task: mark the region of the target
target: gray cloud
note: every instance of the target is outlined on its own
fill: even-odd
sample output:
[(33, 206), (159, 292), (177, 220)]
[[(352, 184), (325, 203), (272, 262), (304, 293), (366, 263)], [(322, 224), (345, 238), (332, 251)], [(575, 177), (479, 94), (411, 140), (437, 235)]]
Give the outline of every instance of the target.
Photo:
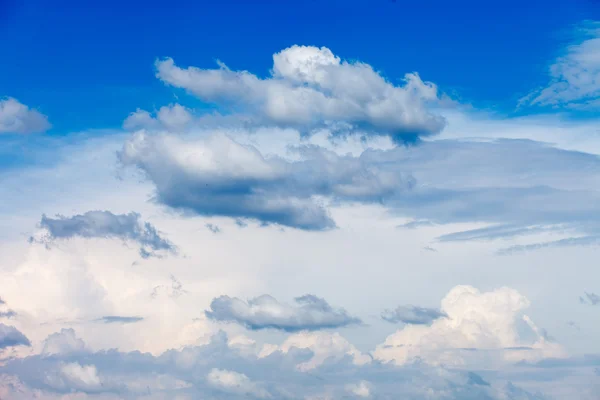
[(233, 71), (221, 64), (219, 69), (180, 68), (170, 59), (156, 61), (157, 77), (166, 83), (186, 90), (203, 100), (225, 106), (232, 106), (235, 112), (248, 112), (258, 119), (257, 123), (310, 129), (322, 126), (342, 125), (350, 127), (358, 127), (377, 135), (388, 135), (398, 142), (413, 141), (420, 136), (438, 133), (445, 125), (445, 119), (429, 111), (426, 104), (439, 102), (436, 86), (429, 82), (423, 82), (416, 73), (406, 74), (404, 86), (395, 86), (387, 81), (367, 64), (343, 62), (328, 49), (304, 46), (292, 46), (274, 55), (273, 77), (262, 79), (245, 71)]
[(584, 296), (581, 296), (579, 299), (582, 304), (585, 304), (596, 305), (600, 304), (600, 296), (592, 292), (592, 293), (585, 292)]
[[(324, 230), (334, 228), (335, 224), (328, 212), (314, 196), (324, 196), (342, 201), (379, 202), (383, 199), (409, 189), (413, 182), (410, 176), (403, 174), (398, 169), (382, 168), (374, 163), (365, 163), (362, 158), (338, 155), (315, 146), (306, 146), (295, 149), (301, 161), (292, 162), (276, 157), (265, 158), (254, 147), (241, 145), (225, 135), (215, 135), (206, 140), (198, 141), (185, 141), (179, 137), (167, 135), (147, 135), (139, 133), (126, 143), (120, 155), (121, 161), (127, 165), (134, 165), (141, 169), (156, 186), (156, 200), (176, 209), (208, 216), (216, 215), (257, 220), (263, 223), (273, 223), (308, 230)], [(189, 154), (185, 159), (181, 154)]]
[(14, 327), (10, 326), (0, 323), (0, 350), (8, 347), (19, 346), (30, 346), (31, 344), (28, 338), (22, 333)]
[(114, 323), (125, 324), (138, 322), (143, 320), (144, 318), (143, 317), (135, 316), (102, 316), (98, 321), (106, 323)]
[(438, 318), (447, 317), (445, 313), (437, 309), (420, 307), (409, 305), (407, 306), (399, 306), (392, 310), (385, 310), (380, 316), (385, 320), (394, 323), (419, 324), (429, 324)]
[(228, 296), (223, 296), (213, 299), (210, 306), (210, 311), (206, 311), (206, 316), (216, 321), (234, 322), (245, 326), (249, 329), (256, 330), (271, 328), (291, 332), (306, 330), (316, 330), (341, 327), (361, 323), (360, 319), (351, 316), (343, 309), (334, 309), (323, 299), (310, 294), (295, 298), (296, 306), (287, 305), (279, 302), (274, 298), (268, 295), (262, 295), (246, 302), (237, 298), (232, 298)]
[(68, 239), (76, 237), (89, 238), (115, 238), (137, 242), (141, 246), (140, 253), (143, 257), (153, 256), (155, 251), (164, 251), (175, 252), (176, 248), (171, 242), (161, 236), (154, 226), (147, 222), (142, 222), (139, 214), (133, 212), (126, 214), (114, 214), (109, 211), (89, 211), (83, 214), (67, 217), (59, 215), (55, 218), (50, 218), (45, 215), (42, 216), (40, 226), (48, 231), (48, 240)]
[(46, 116), (36, 110), (32, 109), (13, 98), (0, 98), (0, 134), (7, 133), (12, 133), (23, 134), (44, 132), (51, 127)]

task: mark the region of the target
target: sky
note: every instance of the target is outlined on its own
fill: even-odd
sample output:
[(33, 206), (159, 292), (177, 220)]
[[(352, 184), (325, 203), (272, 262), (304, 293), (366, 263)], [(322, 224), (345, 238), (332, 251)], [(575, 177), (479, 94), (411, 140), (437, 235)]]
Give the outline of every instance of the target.
[(600, 398), (600, 274), (596, 263), (600, 241), (600, 5), (593, 0), (504, 2), (313, 1), (97, 2), (0, 0), (0, 29), (3, 59), (0, 68), (0, 399), (232, 399), (591, 400)]

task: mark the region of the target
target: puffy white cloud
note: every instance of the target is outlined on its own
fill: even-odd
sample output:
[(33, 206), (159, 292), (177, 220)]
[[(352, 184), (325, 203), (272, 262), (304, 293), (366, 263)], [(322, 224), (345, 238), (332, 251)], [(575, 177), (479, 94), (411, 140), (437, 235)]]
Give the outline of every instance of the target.
[(46, 355), (80, 353), (86, 350), (86, 346), (84, 341), (76, 336), (74, 329), (70, 328), (63, 328), (61, 331), (50, 334), (43, 342), (42, 354)]
[(147, 129), (151, 130), (162, 129), (173, 131), (180, 131), (185, 129), (193, 120), (193, 115), (188, 109), (178, 104), (171, 105), (162, 107), (156, 112), (156, 116), (152, 116), (152, 114), (147, 111), (139, 109), (129, 115), (123, 123), (123, 127), (128, 130)]
[(312, 353), (310, 359), (297, 365), (298, 370), (307, 371), (316, 368), (327, 360), (336, 360), (338, 361), (347, 357), (351, 359), (353, 364), (357, 365), (361, 365), (371, 362), (371, 356), (362, 353), (354, 346), (338, 333), (320, 332), (300, 332), (291, 335), (280, 345), (274, 345), (268, 344), (264, 346), (259, 355), (261, 357), (266, 357), (276, 352), (288, 353), (294, 349), (309, 349)]
[(246, 375), (238, 373), (234, 371), (222, 370), (214, 368), (210, 371), (207, 377), (208, 383), (226, 393), (231, 393), (241, 395), (251, 396), (251, 397), (263, 399), (272, 397), (265, 389), (261, 388), (255, 383), (250, 380)]
[(489, 364), (493, 365), (498, 362), (514, 362), (522, 360), (538, 360), (551, 357), (562, 357), (567, 354), (561, 346), (548, 340), (523, 312), (530, 304), (528, 299), (513, 289), (503, 288), (483, 293), (471, 286), (457, 286), (451, 290), (441, 302), (441, 309), (448, 317), (435, 320), (430, 326), (416, 325), (408, 325), (388, 337), (372, 354), (376, 359), (401, 365), (419, 359), (431, 364), (469, 365), (473, 362), (484, 360)]
[(54, 388), (68, 391), (72, 389), (86, 391), (95, 391), (101, 388), (102, 382), (98, 375), (96, 367), (93, 365), (81, 365), (75, 361), (71, 363), (63, 363), (55, 373), (46, 376), (46, 382)]
[(547, 87), (526, 97), (522, 101), (535, 105), (548, 106), (559, 106), (578, 109), (600, 109), (600, 21), (588, 21), (577, 28), (577, 33), (582, 39), (579, 43), (573, 44), (567, 47), (563, 55), (556, 60), (550, 67), (550, 73), (551, 81)]
[(31, 109), (17, 100), (9, 97), (9, 98), (0, 99), (0, 134), (5, 133), (18, 133), (22, 134), (43, 132), (51, 127), (46, 116), (35, 110)]
[(293, 46), (273, 55), (274, 64), (271, 78), (261, 79), (246, 71), (232, 71), (220, 62), (220, 69), (179, 68), (172, 59), (156, 61), (157, 77), (171, 85), (185, 89), (203, 100), (227, 106), (232, 105), (240, 111), (249, 111), (266, 122), (281, 125), (308, 128), (321, 126), (326, 123), (344, 123), (364, 129), (375, 134), (389, 135), (397, 142), (412, 141), (419, 137), (437, 133), (444, 127), (444, 119), (428, 110), (427, 103), (438, 101), (437, 87), (429, 82), (423, 82), (416, 73), (406, 74), (404, 86), (395, 86), (365, 63), (342, 61), (328, 49), (308, 46)]
[(362, 398), (367, 398), (371, 396), (370, 383), (366, 381), (360, 381), (359, 383), (347, 385), (346, 388), (349, 392), (357, 397)]
[(218, 321), (235, 322), (243, 325), (252, 330), (268, 329), (269, 328), (292, 332), (306, 330), (317, 330), (331, 328), (337, 328), (353, 324), (361, 323), (360, 319), (350, 315), (343, 309), (336, 309), (330, 306), (324, 299), (311, 295), (305, 295), (294, 299), (298, 306), (291, 306), (285, 303), (281, 303), (271, 296), (263, 295), (247, 301), (227, 296), (220, 296), (211, 302), (210, 310), (206, 312), (207, 317)]

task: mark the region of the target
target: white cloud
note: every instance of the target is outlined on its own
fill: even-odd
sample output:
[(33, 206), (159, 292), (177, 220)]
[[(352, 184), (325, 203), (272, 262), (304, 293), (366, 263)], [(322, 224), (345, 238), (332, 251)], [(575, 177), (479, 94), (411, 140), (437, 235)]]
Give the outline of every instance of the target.
[(47, 117), (36, 110), (31, 109), (17, 100), (9, 97), (9, 98), (0, 99), (0, 134), (7, 133), (18, 133), (22, 134), (43, 132), (50, 128)]
[(600, 107), (600, 22), (590, 21), (577, 28), (577, 35), (582, 38), (580, 42), (567, 47), (564, 52), (550, 67), (550, 74), (551, 80), (548, 86), (540, 91), (526, 97), (522, 102), (528, 102), (533, 105), (550, 106), (558, 106), (576, 109), (596, 109)]
[(367, 398), (371, 396), (370, 383), (366, 381), (361, 381), (355, 384), (351, 384), (346, 387), (348, 391), (358, 397), (363, 398)]
[(163, 129), (175, 132), (185, 130), (193, 120), (193, 116), (190, 110), (178, 104), (171, 105), (162, 107), (156, 112), (156, 116), (152, 116), (150, 112), (144, 110), (138, 109), (127, 117), (123, 123), (123, 128), (127, 130), (147, 129), (152, 130)]
[(216, 369), (212, 369), (207, 376), (207, 380), (209, 384), (225, 392), (243, 395), (249, 395), (253, 397), (263, 399), (273, 397), (264, 389), (260, 388), (257, 384), (253, 382), (245, 375), (232, 371)]
[(340, 360), (346, 357), (350, 358), (355, 365), (362, 365), (370, 362), (372, 358), (367, 355), (363, 354), (355, 347), (338, 333), (320, 332), (300, 332), (291, 335), (280, 345), (272, 345), (268, 344), (264, 346), (260, 353), (260, 357), (266, 357), (278, 351), (283, 353), (287, 353), (294, 349), (309, 349), (313, 354), (309, 360), (297, 365), (297, 368), (302, 371), (307, 371), (315, 368), (322, 364), (327, 360)]
[(530, 304), (529, 300), (514, 289), (502, 288), (483, 293), (471, 286), (457, 286), (451, 290), (441, 302), (441, 309), (448, 317), (435, 320), (430, 326), (410, 325), (403, 328), (388, 337), (373, 353), (376, 359), (401, 365), (419, 359), (431, 364), (446, 364), (460, 366), (483, 360), (490, 366), (498, 362), (514, 362), (522, 360), (533, 361), (553, 357), (564, 357), (566, 353), (562, 347), (549, 341), (523, 312)]
[(327, 123), (344, 123), (363, 128), (377, 135), (388, 135), (400, 142), (437, 133), (444, 127), (444, 119), (428, 110), (427, 103), (438, 101), (437, 87), (429, 82), (423, 82), (416, 73), (405, 74), (404, 86), (395, 86), (384, 78), (370, 66), (363, 63), (342, 61), (325, 47), (293, 46), (274, 55), (273, 77), (262, 79), (246, 71), (231, 71), (221, 63), (219, 69), (179, 68), (172, 59), (157, 61), (157, 77), (170, 85), (186, 89), (203, 100), (227, 106), (231, 104), (240, 111), (248, 111), (261, 118), (263, 122), (289, 126), (308, 128), (321, 126)]

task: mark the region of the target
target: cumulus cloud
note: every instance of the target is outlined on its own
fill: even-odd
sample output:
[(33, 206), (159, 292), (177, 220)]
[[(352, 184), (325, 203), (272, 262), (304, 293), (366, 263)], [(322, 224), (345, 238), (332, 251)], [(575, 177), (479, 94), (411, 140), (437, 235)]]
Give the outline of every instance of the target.
[(429, 324), (438, 318), (447, 317), (446, 314), (437, 309), (420, 307), (411, 305), (406, 306), (399, 306), (395, 309), (391, 310), (385, 310), (381, 315), (383, 319), (389, 322), (396, 323), (403, 322), (401, 323), (409, 324), (424, 325)]
[(277, 352), (287, 354), (298, 349), (308, 349), (312, 355), (306, 360), (295, 365), (297, 369), (303, 371), (307, 371), (315, 369), (327, 361), (338, 361), (346, 359), (350, 360), (353, 365), (364, 365), (370, 362), (372, 359), (368, 354), (364, 354), (360, 351), (346, 339), (338, 333), (320, 332), (312, 332), (302, 331), (289, 336), (282, 344), (278, 345), (266, 344), (261, 350), (259, 354), (260, 358), (268, 357)]
[(0, 323), (0, 350), (15, 346), (30, 346), (31, 344), (28, 338), (21, 332), (13, 326), (10, 326)]
[(249, 396), (262, 399), (271, 398), (271, 395), (266, 390), (261, 388), (255, 383), (250, 380), (246, 375), (238, 373), (234, 371), (221, 370), (216, 368), (211, 370), (207, 377), (207, 380), (210, 385), (226, 393), (230, 393)]
[(577, 34), (581, 41), (568, 46), (564, 52), (550, 67), (550, 76), (551, 80), (548, 86), (521, 100), (533, 105), (563, 107), (578, 109), (596, 109), (600, 107), (600, 21), (588, 21), (577, 28)]
[(530, 305), (528, 299), (513, 289), (503, 288), (483, 293), (471, 286), (457, 286), (451, 290), (441, 302), (441, 311), (448, 317), (435, 319), (430, 326), (420, 325), (408, 325), (388, 337), (373, 353), (376, 359), (401, 365), (419, 359), (432, 364), (466, 365), (483, 361), (491, 364), (527, 360), (538, 360), (551, 357), (563, 357), (567, 354), (559, 345), (548, 340), (546, 335), (522, 311)]
[(335, 224), (327, 211), (314, 196), (323, 196), (344, 201), (376, 202), (409, 189), (413, 182), (411, 177), (396, 170), (386, 169), (371, 165), (361, 158), (342, 156), (315, 146), (306, 146), (296, 149), (300, 161), (289, 161), (279, 157), (264, 157), (255, 147), (240, 144), (228, 136), (221, 134), (214, 135), (204, 140), (185, 140), (175, 135), (152, 135), (137, 133), (125, 145), (120, 154), (120, 160), (126, 165), (135, 165), (143, 171), (156, 187), (156, 198), (160, 202), (174, 208), (203, 215), (255, 219), (265, 223), (274, 223), (307, 230), (324, 230), (333, 228)]
[[(147, 353), (134, 352), (126, 353), (115, 350), (46, 356), (34, 355), (18, 360), (13, 358), (0, 366), (0, 395), (8, 400), (25, 398), (57, 399), (69, 394), (86, 399), (137, 399), (141, 398), (172, 399), (214, 399), (275, 398), (279, 399), (342, 398), (351, 395), (361, 399), (374, 395), (378, 398), (443, 399), (488, 399), (492, 400), (521, 399), (543, 399), (543, 396), (536, 397), (508, 381), (495, 379), (488, 385), (481, 383), (486, 381), (471, 372), (419, 364), (401, 367), (390, 364), (353, 362), (347, 357), (330, 357), (309, 369), (297, 368), (298, 363), (312, 355), (301, 348), (291, 347), (287, 352), (277, 351), (265, 356), (258, 356), (228, 345), (228, 338), (222, 333), (214, 336), (209, 343), (199, 346), (189, 346), (154, 356)], [(300, 346), (306, 341), (296, 341)]]
[(63, 328), (61, 331), (50, 334), (43, 342), (42, 354), (47, 355), (64, 355), (83, 352), (87, 349), (84, 341), (76, 336), (75, 330), (71, 328)]
[(16, 133), (20, 134), (37, 133), (43, 132), (47, 130), (51, 127), (46, 116), (37, 111), (32, 109), (13, 98), (0, 99), (0, 134), (7, 133)]
[(262, 79), (246, 71), (232, 71), (221, 62), (219, 69), (181, 68), (170, 58), (156, 62), (157, 77), (166, 83), (179, 88), (183, 88), (205, 101), (231, 107), (242, 112), (247, 111), (261, 118), (260, 122), (286, 126), (308, 128), (321, 126), (328, 123), (343, 123), (378, 134), (390, 135), (397, 142), (412, 141), (419, 137), (434, 134), (440, 131), (445, 123), (444, 119), (428, 110), (427, 104), (439, 101), (437, 88), (432, 82), (423, 82), (417, 73), (405, 74), (404, 85), (395, 86), (383, 77), (370, 66), (364, 63), (343, 61), (327, 48), (295, 45), (273, 55), (272, 77)]
[(47, 230), (48, 236), (43, 239), (47, 241), (68, 239), (76, 237), (89, 238), (116, 238), (124, 240), (137, 242), (141, 247), (139, 252), (145, 257), (153, 255), (155, 251), (163, 251), (176, 252), (175, 246), (161, 235), (151, 223), (141, 221), (139, 214), (132, 212), (128, 214), (114, 214), (109, 211), (89, 211), (83, 214), (66, 217), (59, 214), (55, 219), (43, 215), (39, 226)]
[(310, 294), (295, 298), (296, 306), (281, 303), (269, 295), (263, 295), (246, 301), (240, 299), (223, 296), (216, 298), (211, 302), (210, 311), (206, 311), (206, 316), (217, 321), (235, 322), (245, 326), (249, 329), (255, 330), (266, 329), (276, 329), (291, 332), (306, 330), (316, 330), (341, 327), (361, 323), (359, 319), (350, 315), (343, 309), (334, 309), (323, 299)]
[(138, 109), (127, 117), (123, 124), (123, 128), (127, 130), (136, 130), (140, 129), (157, 130), (162, 129), (172, 131), (180, 131), (189, 126), (193, 119), (192, 111), (179, 104), (173, 104), (171, 105), (162, 107), (156, 112), (154, 116), (149, 112), (144, 110)]

